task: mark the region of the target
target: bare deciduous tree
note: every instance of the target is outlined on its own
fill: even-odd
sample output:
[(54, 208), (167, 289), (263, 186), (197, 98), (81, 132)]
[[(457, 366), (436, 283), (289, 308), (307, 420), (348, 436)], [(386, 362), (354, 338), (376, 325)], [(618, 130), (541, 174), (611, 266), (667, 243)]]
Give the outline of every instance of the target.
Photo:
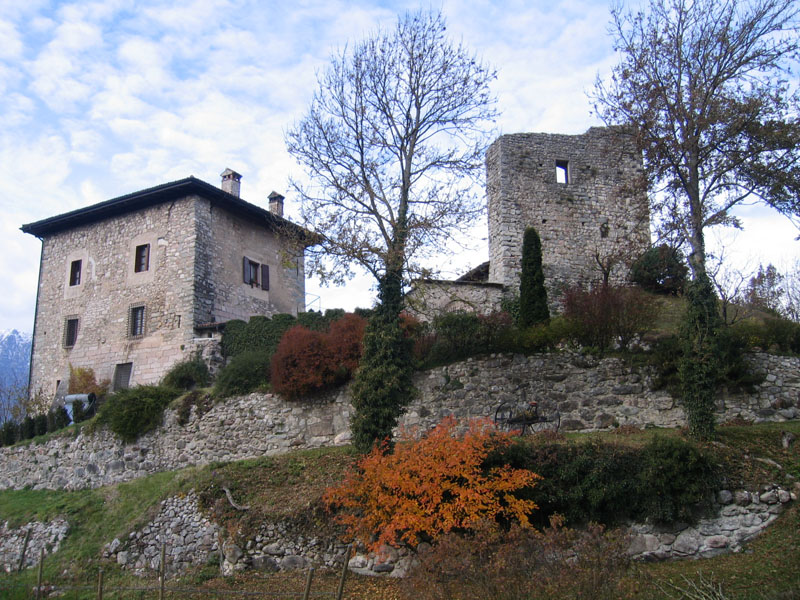
[(800, 96), (789, 79), (791, 62), (798, 57), (798, 15), (800, 7), (794, 0), (651, 0), (647, 11), (632, 13), (619, 6), (612, 10), (612, 33), (622, 57), (609, 82), (597, 81), (594, 94), (595, 109), (606, 123), (631, 125), (643, 151), (646, 170), (655, 201), (653, 206), (665, 227), (679, 230), (691, 249), (689, 259), (694, 280), (706, 274), (705, 228), (720, 224), (737, 225), (730, 209), (743, 202), (760, 201), (793, 218), (800, 214)]
[(488, 126), (496, 116), (495, 101), (487, 86), (496, 74), (462, 46), (448, 41), (444, 19), (440, 13), (417, 12), (400, 18), (394, 31), (380, 32), (334, 56), (330, 66), (318, 76), (319, 86), (307, 114), (287, 132), (287, 148), (309, 174), (309, 183), (292, 182), (301, 199), (303, 224), (317, 234), (319, 245), (309, 253), (309, 270), (336, 283), (351, 275), (353, 264), (361, 265), (377, 279), (382, 301), (399, 302), (404, 276), (425, 273), (424, 258), (441, 249), (456, 228), (462, 228), (481, 211), (474, 184), (483, 171), (483, 157), (489, 138)]

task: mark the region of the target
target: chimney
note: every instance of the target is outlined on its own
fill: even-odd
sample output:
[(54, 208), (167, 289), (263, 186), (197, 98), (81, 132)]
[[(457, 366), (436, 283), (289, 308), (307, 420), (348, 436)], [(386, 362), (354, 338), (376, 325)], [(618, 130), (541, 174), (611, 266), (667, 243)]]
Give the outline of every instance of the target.
[(240, 197), (240, 183), (242, 176), (238, 173), (227, 167), (221, 175), (222, 179), (221, 188), (224, 191), (237, 197)]
[(283, 218), (284, 197), (273, 190), (268, 196), (269, 202), (269, 211), (278, 216)]

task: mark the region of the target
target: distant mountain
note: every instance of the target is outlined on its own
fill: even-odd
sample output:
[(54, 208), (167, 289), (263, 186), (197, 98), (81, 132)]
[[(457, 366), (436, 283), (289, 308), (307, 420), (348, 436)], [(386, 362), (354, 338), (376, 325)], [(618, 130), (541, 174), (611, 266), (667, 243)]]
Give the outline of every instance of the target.
[(27, 385), (29, 373), (29, 365), (31, 349), (31, 335), (26, 333), (21, 333), (16, 330), (0, 332), (0, 388), (6, 388), (10, 386)]

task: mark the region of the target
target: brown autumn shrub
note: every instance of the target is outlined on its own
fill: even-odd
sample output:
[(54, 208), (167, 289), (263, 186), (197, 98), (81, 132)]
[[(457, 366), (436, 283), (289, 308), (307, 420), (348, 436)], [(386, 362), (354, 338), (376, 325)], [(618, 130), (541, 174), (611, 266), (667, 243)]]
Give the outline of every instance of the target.
[(581, 530), (564, 528), (561, 518), (556, 516), (541, 532), (513, 525), (507, 530), (492, 521), (484, 521), (466, 533), (449, 533), (443, 536), (426, 552), (417, 553), (419, 560), (404, 582), (408, 596), (423, 600), (446, 600), (452, 598), (467, 600), (540, 600), (556, 598), (591, 598), (597, 600), (613, 599), (621, 596), (620, 583), (629, 565), (626, 537), (620, 531), (607, 531), (601, 525), (592, 524)]
[(105, 397), (110, 386), (110, 379), (101, 380), (98, 384), (93, 368), (73, 367), (69, 365), (70, 372), (68, 386), (68, 394), (88, 394), (93, 393), (98, 399)]
[(343, 383), (350, 379), (358, 366), (363, 349), (363, 339), (367, 321), (357, 314), (347, 314), (331, 323), (327, 331), (318, 331), (309, 329), (301, 325), (296, 325), (285, 332), (280, 341), (271, 362), (271, 384), (275, 391), (288, 397), (293, 398), (321, 391), (335, 385)]
[(458, 434), (455, 419), (449, 417), (420, 439), (397, 443), (393, 453), (389, 453), (386, 445), (375, 448), (357, 463), (357, 467), (348, 474), (342, 484), (325, 491), (324, 501), (331, 510), (335, 510), (335, 520), (347, 526), (348, 534), (375, 551), (385, 544), (392, 546), (407, 544), (415, 548), (420, 542), (430, 542), (451, 531), (469, 531), (485, 520), (501, 520), (518, 523), (522, 528), (530, 527), (528, 515), (537, 508), (533, 501), (519, 497), (518, 492), (534, 486), (539, 477), (531, 471), (503, 465), (486, 468), (484, 464), (490, 452), (511, 445), (511, 435), (499, 431), (487, 420), (473, 420), (464, 434)]
[(572, 334), (577, 342), (586, 347), (592, 347), (602, 353), (616, 346), (625, 350), (636, 337), (640, 337), (650, 329), (657, 313), (657, 307), (653, 298), (638, 288), (600, 285), (588, 291), (577, 287), (567, 289), (563, 294), (564, 316), (572, 325)]

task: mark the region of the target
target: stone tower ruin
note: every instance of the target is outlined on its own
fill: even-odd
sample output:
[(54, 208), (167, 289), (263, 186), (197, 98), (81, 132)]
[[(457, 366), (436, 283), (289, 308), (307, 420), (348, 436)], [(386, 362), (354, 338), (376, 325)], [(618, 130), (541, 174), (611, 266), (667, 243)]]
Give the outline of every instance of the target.
[(580, 135), (525, 133), (500, 136), (490, 147), (486, 156), (490, 261), (488, 281), (503, 284), (508, 293), (519, 288), (522, 239), (526, 227), (535, 227), (542, 241), (543, 263), (547, 288), (551, 302), (566, 287), (577, 285), (589, 286), (604, 279), (613, 284), (626, 283), (631, 261), (645, 251), (650, 241), (649, 207), (644, 182), (642, 159), (632, 137), (620, 129), (595, 127)]

